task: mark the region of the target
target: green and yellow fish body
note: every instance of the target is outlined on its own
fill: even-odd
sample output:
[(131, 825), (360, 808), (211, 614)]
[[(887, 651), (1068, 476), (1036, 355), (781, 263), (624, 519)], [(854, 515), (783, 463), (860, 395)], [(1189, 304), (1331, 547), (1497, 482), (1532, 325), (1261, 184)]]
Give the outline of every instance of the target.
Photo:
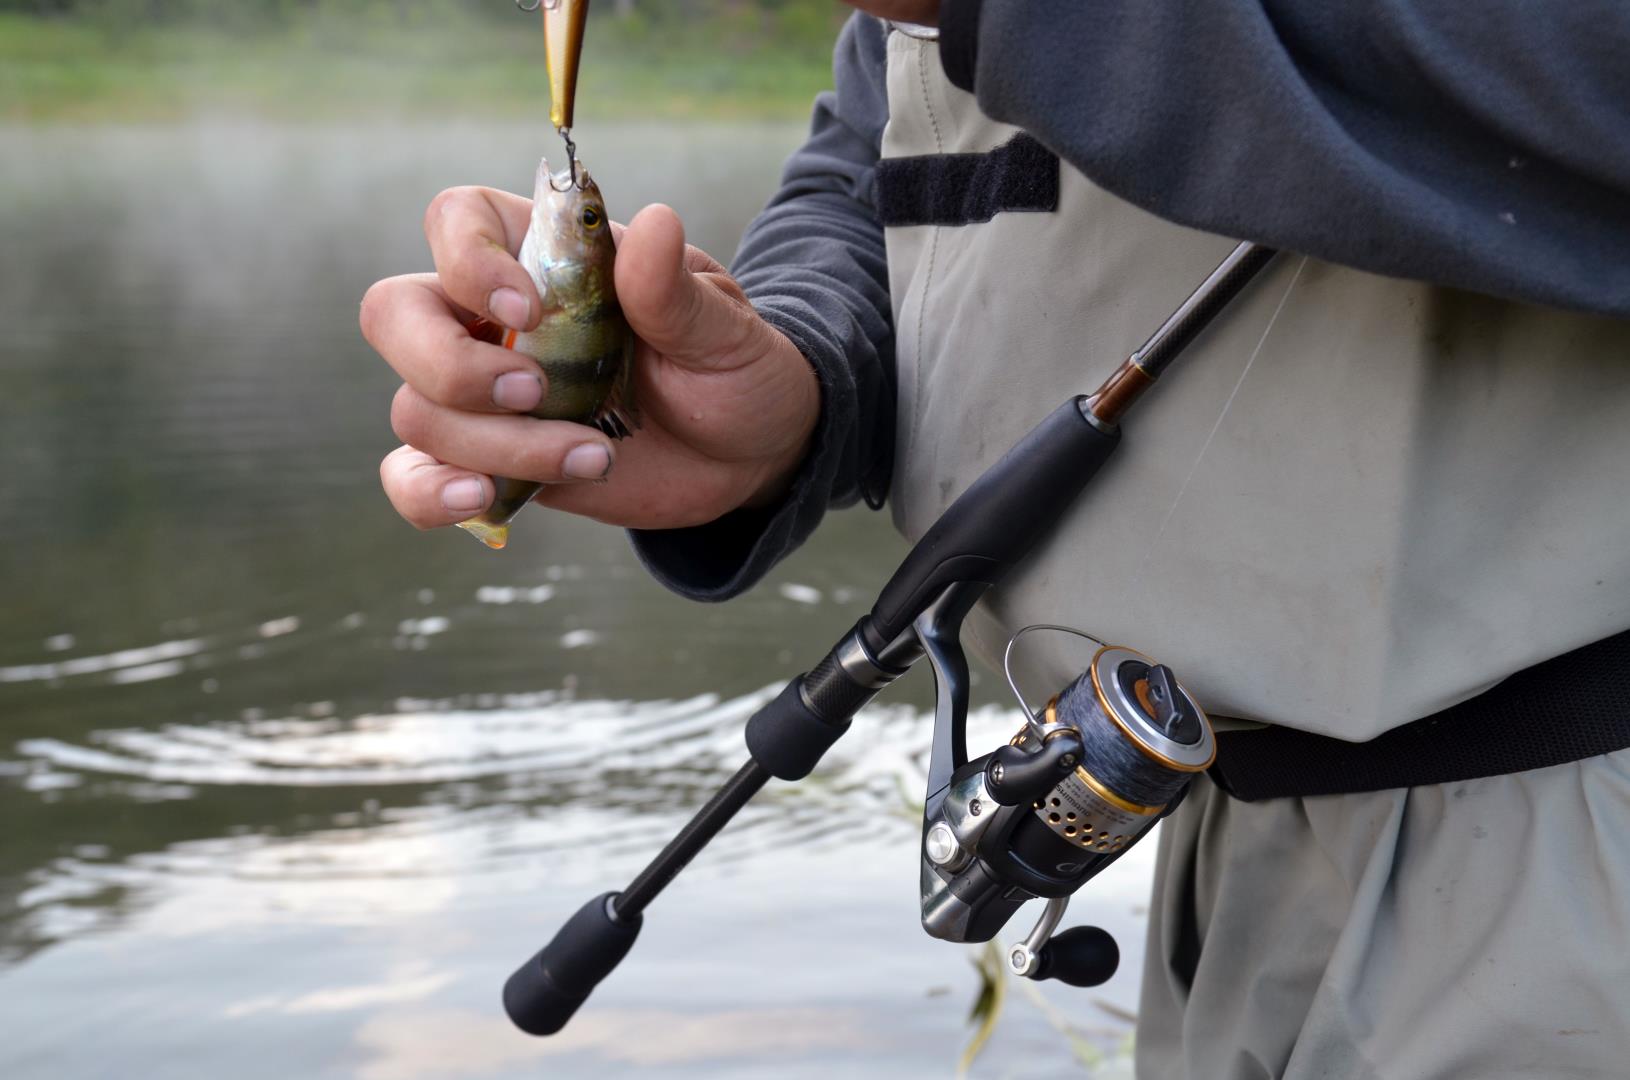
[[(613, 271), (615, 252), (610, 223), (598, 188), (579, 162), (575, 174), (550, 173), (546, 160), (538, 168), (531, 221), (518, 257), (535, 283), (544, 308), (540, 324), (531, 332), (506, 331), (498, 342), (533, 358), (546, 377), (546, 394), (532, 416), (594, 425), (614, 438), (626, 437), (637, 423), (631, 391), (634, 338), (616, 299)], [(510, 521), (543, 486), (533, 482), (496, 478), (497, 498), (487, 512), (459, 524), (494, 549), (505, 546)]]

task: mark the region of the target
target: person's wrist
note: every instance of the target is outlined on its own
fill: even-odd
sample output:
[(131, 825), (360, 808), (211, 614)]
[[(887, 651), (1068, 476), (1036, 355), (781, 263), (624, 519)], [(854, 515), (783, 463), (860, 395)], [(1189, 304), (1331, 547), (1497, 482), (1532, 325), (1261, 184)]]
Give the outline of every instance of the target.
[(773, 360), (782, 370), (773, 392), (779, 405), (775, 429), (778, 433), (775, 446), (766, 456), (746, 498), (741, 505), (745, 508), (761, 508), (778, 502), (786, 496), (812, 447), (821, 411), (819, 380), (813, 367), (793, 343), (778, 331), (774, 331), (781, 344), (773, 351)]
[(791, 452), (779, 456), (766, 463), (761, 470), (759, 479), (740, 507), (746, 509), (759, 509), (777, 504), (785, 498), (792, 488), (796, 477), (809, 452), (813, 434)]

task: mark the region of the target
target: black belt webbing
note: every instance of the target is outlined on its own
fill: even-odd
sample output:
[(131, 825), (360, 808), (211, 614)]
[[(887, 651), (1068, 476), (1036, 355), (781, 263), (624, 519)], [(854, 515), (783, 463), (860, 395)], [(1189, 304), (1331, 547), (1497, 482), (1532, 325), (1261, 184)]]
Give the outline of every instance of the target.
[(1477, 697), (1385, 733), (1366, 743), (1354, 743), (1281, 727), (1217, 733), (1217, 758), (1208, 775), (1227, 793), (1242, 800), (1361, 792), (1460, 781), (1559, 765), (1630, 747), (1630, 630), (1521, 670)]

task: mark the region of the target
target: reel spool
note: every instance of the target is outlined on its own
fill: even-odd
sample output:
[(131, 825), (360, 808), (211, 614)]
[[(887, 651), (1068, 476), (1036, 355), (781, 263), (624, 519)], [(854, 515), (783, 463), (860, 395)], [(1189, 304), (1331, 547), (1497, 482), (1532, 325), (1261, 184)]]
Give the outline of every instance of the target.
[(1130, 649), (1104, 646), (1074, 684), (1048, 702), (1039, 723), (1030, 724), (1015, 737), (1012, 746), (1028, 754), (1036, 754), (1050, 733), (1072, 730), (1083, 739), (1084, 757), (1073, 773), (1032, 804), (1037, 819), (1072, 848), (1096, 855), (1115, 855), (1139, 838), (1183, 791), (1192, 775), (1213, 762), (1216, 749), (1208, 720), (1194, 699), (1181, 688), (1171, 670)]
[[(1028, 721), (1007, 745), (956, 768), (947, 785), (927, 801), (920, 877), (923, 925), (931, 936), (962, 942), (989, 941), (1025, 901), (1040, 897), (1050, 904), (1026, 941), (1009, 952), (1009, 965), (1016, 974), (1093, 986), (1112, 975), (1118, 957), (1112, 939), (1103, 931), (1085, 927), (1052, 937), (1070, 896), (1132, 846), (1181, 800), (1194, 774), (1210, 766), (1216, 751), (1210, 721), (1170, 668), (1134, 650), (1102, 644), (1084, 673), (1035, 713), (1007, 675)], [(1045, 629), (1091, 637), (1068, 627), (1038, 626), (1023, 629), (1009, 642), (1004, 668), (1018, 639), (1032, 630)]]

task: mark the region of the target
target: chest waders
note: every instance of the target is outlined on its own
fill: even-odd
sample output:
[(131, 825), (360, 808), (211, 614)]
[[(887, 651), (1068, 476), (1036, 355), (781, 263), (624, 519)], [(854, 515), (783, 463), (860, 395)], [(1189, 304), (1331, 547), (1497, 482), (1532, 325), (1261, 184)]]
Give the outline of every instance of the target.
[(1185, 348), (1274, 256), (1273, 250), (1242, 242), (1171, 316), (1091, 394), (1065, 401), (1036, 425), (966, 489), (907, 554), (866, 616), (810, 671), (793, 679), (746, 723), (748, 759), (626, 888), (591, 899), (504, 985), (504, 1007), (517, 1027), (536, 1036), (557, 1033), (634, 945), (646, 907), (770, 779), (803, 780), (867, 702), (926, 655), (936, 676), (936, 701), (921, 853), (922, 922), (928, 934), (955, 942), (989, 941), (1024, 901), (1044, 897), (1048, 904), (1034, 931), (1007, 956), (1014, 974), (1090, 987), (1109, 979), (1119, 961), (1114, 941), (1100, 928), (1081, 927), (1053, 936), (1070, 896), (1140, 838), (1180, 801), (1193, 775), (1211, 764), (1216, 748), (1209, 721), (1171, 669), (1129, 649), (1103, 646), (1081, 676), (1037, 712), (1025, 705), (1026, 725), (1007, 745), (970, 761), (964, 737), (969, 698), (968, 666), (959, 637), (964, 618), (1044, 538), (1118, 445), (1121, 419)]

